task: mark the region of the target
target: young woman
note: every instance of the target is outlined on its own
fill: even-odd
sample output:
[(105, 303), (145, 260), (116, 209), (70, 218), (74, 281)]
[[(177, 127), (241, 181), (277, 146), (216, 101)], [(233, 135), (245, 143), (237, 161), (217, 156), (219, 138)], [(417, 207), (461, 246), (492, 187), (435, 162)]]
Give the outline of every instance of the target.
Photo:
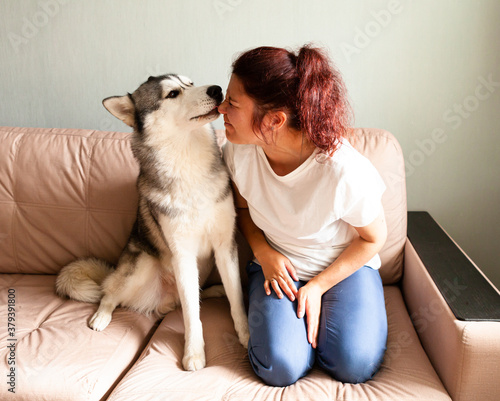
[(255, 258), (247, 267), (249, 278), (249, 358), (256, 373), (268, 384), (276, 386), (290, 385), (306, 374), (315, 362), (337, 380), (352, 383), (364, 382), (373, 376), (381, 364), (386, 347), (387, 323), (382, 283), (378, 271), (380, 264), (378, 253), (386, 240), (386, 227), (381, 201), (385, 186), (374, 166), (353, 148), (345, 137), (351, 119), (343, 81), (322, 50), (304, 46), (296, 53), (281, 48), (261, 47), (242, 53), (232, 65), (232, 74), (225, 99), (218, 109), (223, 114), (228, 142), (224, 149), (224, 157), (233, 181), (240, 229), (250, 244)]

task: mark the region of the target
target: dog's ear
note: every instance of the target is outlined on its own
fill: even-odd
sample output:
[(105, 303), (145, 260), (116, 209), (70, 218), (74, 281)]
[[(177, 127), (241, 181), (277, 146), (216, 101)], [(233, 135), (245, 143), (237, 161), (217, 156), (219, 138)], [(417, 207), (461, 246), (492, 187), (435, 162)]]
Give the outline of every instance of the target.
[(113, 115), (124, 122), (126, 124), (133, 128), (135, 127), (135, 107), (129, 95), (123, 96), (115, 96), (104, 99), (102, 103), (107, 110)]

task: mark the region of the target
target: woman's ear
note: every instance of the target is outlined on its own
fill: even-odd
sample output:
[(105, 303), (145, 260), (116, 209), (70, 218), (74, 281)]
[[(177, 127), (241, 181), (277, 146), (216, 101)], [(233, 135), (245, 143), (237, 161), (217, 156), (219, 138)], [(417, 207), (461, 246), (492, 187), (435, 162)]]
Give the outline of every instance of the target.
[(272, 113), (271, 122), (271, 126), (272, 126), (274, 130), (278, 130), (286, 124), (288, 117), (286, 113), (282, 111), (277, 111)]
[(282, 111), (272, 111), (267, 113), (264, 117), (263, 122), (263, 126), (273, 132), (276, 132), (282, 127), (286, 124), (288, 117), (286, 113)]
[[(282, 127), (286, 124), (288, 117), (286, 113), (282, 111), (271, 111), (266, 114), (263, 119), (261, 125), (261, 132), (263, 132), (265, 138), (271, 139), (271, 143), (276, 143), (277, 137), (279, 132)], [(266, 139), (264, 139), (264, 143), (268, 143)]]

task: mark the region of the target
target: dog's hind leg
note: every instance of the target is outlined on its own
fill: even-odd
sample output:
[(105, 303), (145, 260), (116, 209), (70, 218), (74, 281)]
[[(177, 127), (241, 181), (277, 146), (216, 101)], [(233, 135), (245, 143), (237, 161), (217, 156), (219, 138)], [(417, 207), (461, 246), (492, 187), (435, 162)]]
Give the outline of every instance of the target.
[(162, 266), (159, 259), (144, 252), (121, 256), (121, 262), (115, 271), (102, 284), (104, 296), (97, 311), (89, 323), (90, 327), (97, 331), (103, 330), (110, 323), (113, 311), (119, 305), (143, 314), (148, 315), (155, 312), (160, 316), (175, 308), (176, 296), (175, 292), (162, 294)]
[(226, 296), (226, 293), (224, 289), (223, 285), (213, 285), (201, 291), (201, 299), (215, 298), (224, 297)]
[(158, 316), (163, 317), (170, 312), (176, 309), (179, 304), (179, 298), (177, 293), (173, 294), (174, 293), (166, 292), (168, 293), (164, 293), (161, 299), (160, 303), (156, 309), (156, 312)]
[[(126, 281), (126, 271), (133, 269), (135, 264), (131, 263), (120, 263), (120, 261), (115, 271), (106, 278), (102, 284), (103, 296), (97, 311), (93, 316), (89, 322), (89, 327), (96, 331), (103, 331), (108, 325), (112, 318), (112, 314), (115, 309), (122, 301), (121, 297), (124, 291), (124, 285)], [(123, 254), (120, 260), (124, 259)]]
[(89, 326), (96, 331), (102, 331), (108, 326), (112, 318), (112, 313), (118, 305), (128, 300), (133, 292), (130, 287), (133, 283), (137, 281), (136, 276), (142, 271), (140, 268), (141, 264), (140, 262), (142, 254), (138, 256), (124, 252), (121, 256), (116, 270), (106, 278), (102, 284), (103, 295), (98, 309), (89, 322)]
[(90, 320), (89, 325), (93, 330), (97, 331), (101, 331), (105, 329), (109, 324), (112, 318), (112, 313), (119, 303), (113, 295), (105, 295), (102, 299), (100, 303), (99, 307), (97, 311)]

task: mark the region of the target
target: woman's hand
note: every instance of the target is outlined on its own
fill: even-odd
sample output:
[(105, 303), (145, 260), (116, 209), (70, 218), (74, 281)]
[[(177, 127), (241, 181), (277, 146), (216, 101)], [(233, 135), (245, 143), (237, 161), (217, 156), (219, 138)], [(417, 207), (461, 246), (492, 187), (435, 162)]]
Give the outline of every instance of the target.
[(271, 287), (276, 293), (279, 299), (283, 298), (283, 292), (287, 295), (290, 300), (294, 301), (296, 297), (297, 291), (295, 284), (292, 280), (299, 281), (295, 270), (290, 260), (280, 253), (270, 247), (264, 251), (258, 254), (257, 259), (262, 268), (265, 279), (264, 286), (267, 295), (271, 295)]
[(297, 295), (298, 304), (297, 313), (298, 318), (303, 318), (306, 314), (307, 322), (307, 331), (308, 341), (315, 349), (317, 346), (317, 342), (319, 326), (319, 322), (321, 311), (321, 304), (322, 294), (321, 288), (312, 281), (309, 281), (306, 285), (300, 288)]
[(242, 197), (234, 183), (233, 185), (238, 218), (238, 224), (243, 234), (247, 240), (255, 256), (262, 268), (265, 279), (264, 286), (267, 295), (271, 295), (271, 286), (279, 298), (283, 298), (283, 292), (289, 297), (291, 301), (294, 301), (297, 293), (297, 289), (293, 280), (298, 281), (298, 278), (295, 269), (289, 259), (271, 247), (268, 243), (262, 231), (255, 224), (251, 218), (246, 200)]

